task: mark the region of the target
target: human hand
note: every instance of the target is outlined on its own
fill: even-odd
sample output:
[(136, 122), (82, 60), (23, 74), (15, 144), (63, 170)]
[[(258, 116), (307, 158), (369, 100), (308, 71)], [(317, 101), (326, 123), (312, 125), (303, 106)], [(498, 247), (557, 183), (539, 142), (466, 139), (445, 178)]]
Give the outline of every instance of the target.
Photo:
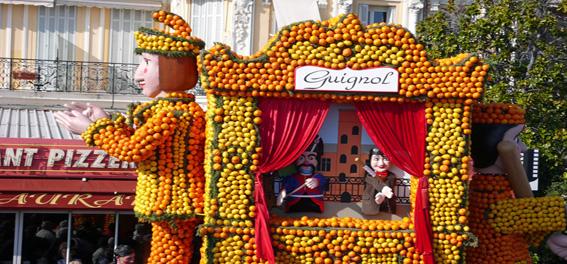
[(381, 193), (385, 195), (388, 199), (391, 199), (393, 196), (393, 191), (389, 186), (385, 186), (381, 191)]
[(380, 192), (375, 195), (375, 202), (379, 205), (383, 203), (386, 197), (386, 195)]
[(567, 235), (563, 234), (560, 232), (554, 232), (547, 240), (547, 244), (553, 253), (562, 258), (566, 260), (567, 260)]
[(87, 130), (87, 129), (94, 121), (90, 120), (87, 116), (78, 111), (73, 110), (71, 111), (63, 111), (55, 112), (54, 115), (56, 121), (70, 131), (76, 134), (80, 134)]
[(285, 187), (278, 195), (277, 199), (276, 200), (276, 204), (277, 206), (281, 206), (283, 203), (287, 195), (287, 193), (285, 189)]
[(89, 118), (93, 122), (100, 118), (105, 118), (109, 117), (108, 113), (106, 113), (103, 109), (98, 106), (94, 105), (90, 103), (85, 103), (87, 104), (81, 103), (73, 102), (70, 104), (65, 104), (64, 106), (70, 111), (77, 111), (81, 113), (85, 116)]
[(317, 188), (319, 185), (319, 180), (315, 178), (309, 178), (305, 180), (305, 183), (308, 188), (313, 189)]

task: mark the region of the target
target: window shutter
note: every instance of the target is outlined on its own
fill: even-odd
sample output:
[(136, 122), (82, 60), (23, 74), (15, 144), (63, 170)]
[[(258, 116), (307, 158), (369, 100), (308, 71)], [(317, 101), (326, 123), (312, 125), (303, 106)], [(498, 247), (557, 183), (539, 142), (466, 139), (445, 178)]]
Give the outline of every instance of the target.
[(222, 35), (224, 31), (224, 8), (223, 1), (193, 0), (191, 4), (191, 19), (188, 21), (192, 29), (192, 35), (204, 40), (207, 48), (213, 46), (214, 42), (223, 42)]
[(111, 47), (110, 62), (117, 63), (137, 63), (136, 56), (134, 52), (136, 45), (134, 37), (134, 32), (138, 30), (139, 27), (145, 27), (152, 28), (152, 22), (151, 11), (116, 9), (115, 9), (111, 9)]
[(358, 13), (360, 21), (361, 19), (362, 24), (366, 25), (368, 24), (368, 20), (369, 6), (366, 4), (359, 4), (359, 8)]
[(76, 26), (76, 7), (72, 6), (58, 6), (54, 7), (40, 7), (39, 12), (38, 26), (39, 30), (37, 41), (38, 41), (38, 46), (37, 57), (40, 59), (53, 60), (57, 59), (62, 60), (74, 60), (75, 56), (75, 43), (74, 45)]

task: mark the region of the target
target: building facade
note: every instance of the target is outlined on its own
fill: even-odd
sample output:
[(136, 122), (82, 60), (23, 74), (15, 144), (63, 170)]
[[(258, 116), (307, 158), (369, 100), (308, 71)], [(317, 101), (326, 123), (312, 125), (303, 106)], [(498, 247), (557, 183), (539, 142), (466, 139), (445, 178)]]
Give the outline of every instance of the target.
[[(34, 105), (59, 105), (68, 101), (93, 101), (106, 107), (124, 109), (131, 100), (143, 100), (132, 80), (137, 61), (133, 51), (135, 47), (133, 32), (140, 26), (152, 27), (151, 11), (163, 8), (176, 13), (187, 19), (193, 29), (193, 34), (205, 40), (209, 48), (216, 42), (226, 43), (240, 54), (246, 55), (258, 52), (278, 28), (273, 0), (145, 0), (141, 1), (125, 0), (120, 1), (64, 0), (5, 0), (0, 2), (0, 39), (6, 40), (0, 43), (0, 100), (5, 100), (11, 104)], [(408, 0), (317, 0), (316, 5), (322, 20), (347, 12), (357, 13), (364, 23), (386, 22), (405, 25), (410, 31), (414, 31), (416, 22), (421, 18), (424, 8), (424, 2), (430, 3), (432, 10), (441, 4), (436, 1)]]
[[(122, 171), (121, 176), (109, 179), (108, 167), (118, 164), (109, 158), (98, 160), (93, 150), (79, 146), (80, 140), (55, 123), (51, 111), (61, 109), (61, 105), (74, 101), (93, 103), (115, 111), (124, 111), (129, 102), (145, 100), (132, 80), (137, 63), (133, 33), (140, 26), (153, 27), (151, 15), (154, 10), (165, 9), (181, 15), (190, 23), (194, 35), (206, 41), (208, 48), (216, 42), (226, 43), (240, 54), (246, 55), (258, 52), (278, 29), (273, 0), (69, 0), (0, 0), (0, 100), (0, 210), (0, 263), (51, 263), (62, 260), (66, 264), (78, 255), (88, 258), (96, 249), (115, 246), (126, 241), (139, 246), (139, 255), (143, 260), (147, 228), (137, 222), (131, 211), (135, 180), (130, 166), (113, 168)], [(379, 22), (401, 24), (412, 30), (422, 14), (423, 0), (315, 0), (321, 19), (328, 19), (341, 13), (354, 12), (367, 24)], [(322, 170), (336, 178), (332, 193), (341, 200), (350, 201), (359, 196), (360, 190), (348, 189), (352, 180), (360, 180), (362, 161), (353, 168), (352, 160), (366, 160), (367, 150), (360, 145), (359, 122), (349, 111), (341, 113), (341, 133), (349, 134), (348, 143), (335, 144), (335, 151), (323, 156)], [(83, 162), (78, 162), (81, 158), (78, 149), (93, 154)], [(205, 96), (197, 96), (197, 102), (206, 109)], [(73, 252), (80, 247), (89, 248), (88, 252)], [(74, 166), (83, 163), (88, 167), (78, 168)], [(202, 95), (202, 90), (196, 88), (197, 95)], [(93, 236), (94, 229), (99, 236)]]

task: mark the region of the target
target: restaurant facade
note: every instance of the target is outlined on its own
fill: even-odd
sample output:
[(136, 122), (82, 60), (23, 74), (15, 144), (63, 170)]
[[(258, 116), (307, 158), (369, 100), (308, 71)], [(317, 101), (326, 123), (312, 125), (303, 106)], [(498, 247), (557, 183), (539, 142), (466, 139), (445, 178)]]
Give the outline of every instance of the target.
[(48, 110), (11, 109), (1, 108), (0, 113), (0, 264), (69, 263), (79, 259), (83, 263), (106, 263), (112, 260), (112, 251), (117, 245), (126, 244), (134, 248), (137, 254), (137, 263), (142, 263), (148, 249), (151, 237), (151, 227), (145, 223), (139, 223), (132, 212), (136, 178), (134, 164), (119, 161), (100, 150), (88, 147), (79, 139), (52, 121), (52, 112)]

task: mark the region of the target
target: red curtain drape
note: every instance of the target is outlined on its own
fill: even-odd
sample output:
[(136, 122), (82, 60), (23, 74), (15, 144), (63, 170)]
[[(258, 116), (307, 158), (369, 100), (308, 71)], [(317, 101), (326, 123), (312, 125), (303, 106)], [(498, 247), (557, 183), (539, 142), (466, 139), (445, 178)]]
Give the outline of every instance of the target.
[(408, 173), (419, 178), (418, 190), (416, 194), (416, 201), (414, 211), (414, 223), (416, 235), (416, 248), (424, 256), (424, 260), (426, 264), (434, 263), (432, 243), (432, 233), (428, 208), (427, 181), (426, 177), (423, 177), (423, 166), (425, 159), (425, 140), (426, 134), (425, 105), (422, 103), (407, 103), (403, 104), (390, 102), (379, 103), (369, 102), (361, 102), (356, 104), (357, 114), (362, 124), (366, 129), (374, 144), (390, 159), (392, 163)]
[(255, 236), (257, 256), (273, 264), (275, 260), (268, 225), (269, 215), (265, 200), (262, 182), (262, 174), (280, 169), (294, 162), (312, 142), (321, 128), (329, 109), (328, 102), (312, 100), (306, 100), (261, 98), (259, 102), (259, 107), (262, 111), (262, 122), (260, 126), (260, 141), (262, 149), (261, 162), (256, 173), (254, 195), (257, 212), (255, 223)]

